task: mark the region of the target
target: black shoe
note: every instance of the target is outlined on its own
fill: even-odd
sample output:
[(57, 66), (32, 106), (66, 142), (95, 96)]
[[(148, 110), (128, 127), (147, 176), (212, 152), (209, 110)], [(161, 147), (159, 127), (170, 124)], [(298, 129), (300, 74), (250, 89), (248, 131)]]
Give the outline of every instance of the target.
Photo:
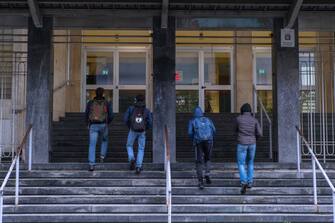
[(136, 167), (136, 169), (135, 173), (138, 175), (141, 173), (142, 169), (140, 167)]
[(253, 187), (253, 183), (249, 182), (247, 185), (247, 188), (250, 189)]
[(206, 184), (211, 184), (212, 182), (209, 176), (205, 176)]
[(135, 170), (135, 160), (131, 160), (130, 163), (130, 170)]
[(204, 184), (203, 179), (200, 179), (199, 182), (198, 186), (200, 190), (203, 190), (204, 188)]
[(89, 167), (89, 171), (94, 171), (95, 170), (95, 166), (94, 165), (90, 165)]
[(105, 156), (104, 158), (104, 156), (100, 156), (100, 163), (104, 163)]
[(240, 191), (243, 196), (246, 192), (247, 190), (247, 184), (241, 184), (241, 190)]

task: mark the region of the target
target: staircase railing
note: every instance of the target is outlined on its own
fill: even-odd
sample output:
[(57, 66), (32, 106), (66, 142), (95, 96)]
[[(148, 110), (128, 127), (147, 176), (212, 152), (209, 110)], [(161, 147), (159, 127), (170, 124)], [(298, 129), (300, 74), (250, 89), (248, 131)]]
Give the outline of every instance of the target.
[(305, 145), (309, 152), (312, 158), (312, 162), (313, 182), (313, 191), (314, 205), (318, 205), (317, 190), (316, 165), (319, 169), (332, 191), (333, 209), (333, 223), (335, 223), (335, 188), (324, 169), (321, 165), (309, 143), (303, 135), (301, 130), (300, 130), (298, 126), (296, 126), (297, 134), (297, 150), (298, 160), (297, 158), (298, 173), (300, 174), (301, 169), (300, 167), (301, 163), (300, 150), (300, 139), (301, 141), (301, 146)]
[(272, 121), (267, 111), (266, 110), (264, 105), (256, 90), (256, 86), (254, 84), (253, 88), (256, 99), (256, 100), (253, 107), (254, 107), (253, 110), (255, 114), (256, 112), (257, 104), (259, 105), (260, 109), (260, 123), (262, 131), (264, 131), (264, 122), (263, 120), (265, 115), (267, 122), (268, 120), (269, 126), (269, 158), (272, 159), (273, 159), (273, 155), (272, 138)]
[(164, 131), (164, 140), (165, 158), (164, 167), (166, 175), (166, 204), (168, 213), (168, 223), (171, 223), (172, 215), (172, 192), (171, 175), (170, 156), (170, 148), (169, 143), (168, 130), (167, 126), (165, 126)]
[(29, 135), (29, 139), (28, 164), (28, 170), (31, 171), (32, 167), (32, 125), (29, 125), (29, 126), (20, 145), (18, 147), (16, 151), (16, 154), (14, 158), (3, 182), (0, 189), (0, 223), (4, 222), (3, 221), (3, 202), (4, 190), (14, 168), (15, 165), (15, 169), (16, 177), (15, 184), (15, 205), (19, 205), (19, 181), (20, 161), (20, 157), (22, 153), (22, 151), (28, 139), (28, 135)]

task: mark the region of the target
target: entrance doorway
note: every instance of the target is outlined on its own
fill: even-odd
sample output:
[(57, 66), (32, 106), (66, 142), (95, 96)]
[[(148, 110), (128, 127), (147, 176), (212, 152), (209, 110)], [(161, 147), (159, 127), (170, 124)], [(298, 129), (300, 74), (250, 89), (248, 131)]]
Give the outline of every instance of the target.
[(134, 97), (139, 94), (147, 95), (148, 77), (149, 64), (148, 66), (149, 49), (145, 47), (85, 47), (83, 55), (84, 62), (83, 73), (85, 82), (83, 86), (83, 92), (87, 93), (82, 95), (82, 108), (84, 111), (87, 101), (95, 97), (95, 89), (102, 86), (105, 90), (105, 98), (113, 103), (113, 112), (117, 113), (126, 111), (127, 107), (134, 103)]
[(177, 48), (176, 59), (176, 105), (177, 113), (191, 113), (196, 106), (200, 106), (206, 113), (216, 113), (231, 112), (233, 107), (232, 93), (233, 91), (232, 83), (233, 77), (232, 48), (194, 48), (187, 47), (183, 48)]

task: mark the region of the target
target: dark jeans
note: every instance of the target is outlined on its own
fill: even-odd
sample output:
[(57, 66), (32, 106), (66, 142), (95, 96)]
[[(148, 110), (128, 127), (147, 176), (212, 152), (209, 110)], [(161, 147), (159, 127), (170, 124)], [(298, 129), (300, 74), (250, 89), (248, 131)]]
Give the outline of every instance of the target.
[(199, 180), (203, 179), (204, 175), (203, 174), (203, 167), (204, 165), (205, 172), (205, 176), (210, 176), (210, 161), (213, 144), (213, 142), (211, 141), (201, 141), (203, 142), (196, 143), (195, 146), (196, 164), (196, 168), (197, 176)]

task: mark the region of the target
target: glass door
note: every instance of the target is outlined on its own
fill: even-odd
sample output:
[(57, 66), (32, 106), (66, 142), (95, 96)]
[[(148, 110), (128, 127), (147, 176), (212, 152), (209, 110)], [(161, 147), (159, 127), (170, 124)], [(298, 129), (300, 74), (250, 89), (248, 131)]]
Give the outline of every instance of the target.
[(200, 87), (199, 76), (200, 64), (201, 64), (199, 55), (200, 53), (196, 50), (189, 49), (191, 50), (183, 50), (177, 51), (176, 58), (176, 113), (189, 113), (193, 112), (194, 108), (199, 105), (199, 85)]
[[(271, 48), (265, 47), (257, 47), (253, 48), (253, 66), (254, 78), (253, 76), (254, 84), (255, 87), (258, 95), (254, 94), (254, 103), (258, 102), (257, 101), (257, 95), (259, 96), (265, 108), (268, 112), (272, 112), (272, 106), (273, 101), (272, 96), (272, 63)], [(254, 104), (254, 106), (257, 110), (257, 104)]]
[(112, 51), (104, 51), (96, 49), (91, 49), (93, 50), (88, 50), (84, 52), (85, 63), (85, 70), (84, 74), (85, 74), (84, 82), (85, 80), (84, 89), (85, 94), (83, 94), (82, 101), (82, 110), (85, 110), (86, 103), (91, 100), (95, 97), (95, 89), (102, 86), (105, 90), (105, 98), (109, 101), (113, 101), (114, 92), (115, 86), (115, 53)]
[(231, 98), (232, 86), (232, 48), (217, 48), (213, 49), (195, 48), (178, 48), (176, 56), (176, 105), (177, 113), (191, 113), (196, 106), (200, 106), (206, 113), (214, 113), (231, 112), (231, 108), (233, 107)]
[(148, 65), (148, 49), (126, 48), (86, 48), (84, 54), (86, 67), (85, 68), (85, 74), (86, 82), (84, 86), (84, 91), (87, 95), (83, 99), (83, 110), (88, 100), (93, 99), (95, 95), (95, 89), (102, 86), (105, 90), (105, 98), (113, 103), (113, 112), (125, 112), (128, 106), (134, 103), (135, 96), (139, 94), (146, 96)]
[(231, 97), (232, 87), (232, 66), (233, 68), (232, 59), (232, 49), (217, 49), (209, 51), (209, 50), (204, 51), (201, 55), (203, 58), (204, 69), (204, 74), (202, 75), (200, 93), (201, 102), (200, 106), (208, 113), (216, 113), (231, 112), (231, 108), (233, 108)]

